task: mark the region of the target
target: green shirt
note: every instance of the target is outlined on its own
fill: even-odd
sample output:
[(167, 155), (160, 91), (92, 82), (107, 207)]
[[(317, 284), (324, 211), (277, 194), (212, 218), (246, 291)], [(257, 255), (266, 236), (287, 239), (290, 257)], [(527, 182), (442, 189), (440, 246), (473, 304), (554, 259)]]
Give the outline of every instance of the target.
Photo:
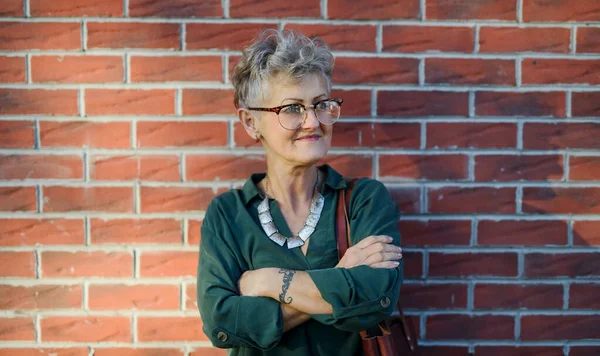
[[(305, 356), (328, 355), (362, 355), (359, 331), (372, 327), (392, 313), (399, 295), (403, 272), (403, 261), (396, 269), (378, 269), (365, 266), (350, 268), (333, 268), (338, 262), (335, 220), (338, 192), (346, 186), (342, 176), (330, 167), (325, 165), (318, 168), (327, 175), (321, 191), (325, 199), (323, 211), (315, 232), (311, 235), (306, 256), (298, 248), (288, 249), (286, 244), (282, 247), (270, 240), (263, 231), (258, 219), (257, 207), (262, 198), (255, 184), (263, 178), (264, 174), (253, 174), (241, 189), (234, 189), (215, 198), (208, 207), (202, 226), (197, 286), (198, 304), (205, 333), (217, 348), (231, 348), (230, 355), (284, 355)], [(280, 303), (272, 298), (240, 296), (236, 285), (243, 272), (267, 267), (283, 268), (308, 272), (324, 299), (333, 306), (333, 314), (311, 315), (312, 319), (284, 333)], [(357, 181), (351, 197), (349, 212), (352, 245), (369, 235), (388, 235), (393, 237), (396, 245), (400, 246), (400, 234), (398, 229), (399, 211), (384, 185), (376, 180), (364, 178)], [(270, 208), (275, 224), (284, 236), (293, 236), (275, 200), (270, 200)]]

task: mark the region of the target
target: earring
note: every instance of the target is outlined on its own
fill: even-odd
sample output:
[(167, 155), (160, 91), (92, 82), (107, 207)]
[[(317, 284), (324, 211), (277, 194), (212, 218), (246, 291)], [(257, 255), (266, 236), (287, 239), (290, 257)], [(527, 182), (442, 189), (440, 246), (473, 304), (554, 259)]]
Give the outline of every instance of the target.
[(253, 138), (256, 142), (259, 142), (261, 137), (262, 136), (258, 133), (254, 135)]

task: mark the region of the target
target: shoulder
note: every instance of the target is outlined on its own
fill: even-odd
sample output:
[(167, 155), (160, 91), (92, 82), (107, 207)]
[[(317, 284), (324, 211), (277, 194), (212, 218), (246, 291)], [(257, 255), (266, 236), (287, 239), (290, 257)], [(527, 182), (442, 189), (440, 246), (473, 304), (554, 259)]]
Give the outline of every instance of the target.
[(358, 196), (372, 197), (373, 196), (389, 196), (389, 192), (383, 183), (375, 179), (367, 178), (360, 178), (354, 181), (353, 197)]
[(243, 203), (240, 196), (240, 189), (233, 189), (222, 193), (213, 198), (206, 210), (206, 212), (203, 221), (203, 226), (206, 225), (215, 228), (220, 225), (226, 220), (232, 218), (231, 213), (237, 212), (241, 208), (243, 208)]

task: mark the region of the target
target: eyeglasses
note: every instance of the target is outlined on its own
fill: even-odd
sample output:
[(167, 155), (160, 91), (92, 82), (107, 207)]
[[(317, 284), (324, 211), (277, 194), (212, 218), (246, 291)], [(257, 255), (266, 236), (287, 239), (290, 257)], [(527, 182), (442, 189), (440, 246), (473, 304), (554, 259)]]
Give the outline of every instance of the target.
[(302, 126), (308, 115), (308, 108), (313, 108), (314, 111), (317, 118), (322, 124), (331, 125), (337, 121), (340, 115), (341, 107), (343, 99), (339, 98), (330, 98), (315, 102), (314, 104), (307, 106), (299, 103), (289, 104), (271, 108), (248, 108), (248, 110), (265, 111), (277, 113), (280, 125), (285, 129), (292, 130), (297, 129)]

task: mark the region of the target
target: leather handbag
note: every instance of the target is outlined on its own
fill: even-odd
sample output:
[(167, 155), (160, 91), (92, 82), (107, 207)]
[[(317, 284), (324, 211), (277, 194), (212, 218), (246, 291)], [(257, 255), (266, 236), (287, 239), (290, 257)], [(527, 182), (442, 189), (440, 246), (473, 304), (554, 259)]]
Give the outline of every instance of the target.
[[(420, 355), (416, 334), (412, 323), (405, 317), (399, 300), (395, 312), (388, 318), (380, 322), (374, 327), (360, 332), (364, 353), (367, 356), (386, 356), (409, 355)], [(338, 201), (336, 213), (336, 229), (339, 259), (341, 259), (351, 244), (350, 239), (350, 228), (348, 214), (348, 208), (352, 191), (355, 185), (356, 179), (346, 179), (347, 188), (341, 190), (338, 196)]]

